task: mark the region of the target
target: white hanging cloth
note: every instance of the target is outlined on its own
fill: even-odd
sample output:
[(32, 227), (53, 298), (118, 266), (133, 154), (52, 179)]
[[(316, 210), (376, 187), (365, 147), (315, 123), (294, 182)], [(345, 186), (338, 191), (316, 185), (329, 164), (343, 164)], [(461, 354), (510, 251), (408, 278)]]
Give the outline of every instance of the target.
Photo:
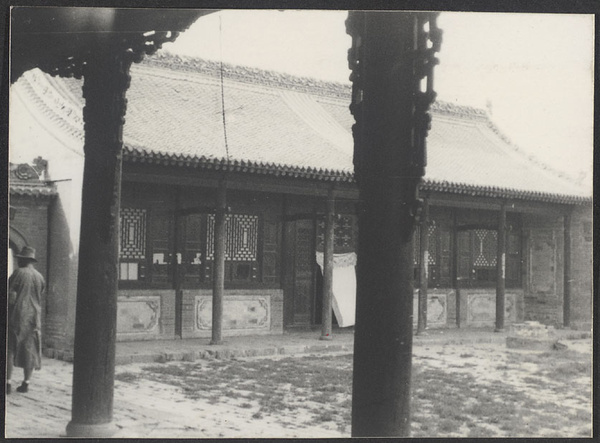
[[(355, 273), (356, 257), (356, 253), (352, 252), (344, 254), (334, 254), (333, 259), (333, 273), (332, 290), (333, 294), (332, 307), (340, 327), (347, 327), (355, 325), (356, 293), (356, 277)], [(316, 260), (322, 271), (323, 270), (324, 256), (323, 252), (316, 252)]]

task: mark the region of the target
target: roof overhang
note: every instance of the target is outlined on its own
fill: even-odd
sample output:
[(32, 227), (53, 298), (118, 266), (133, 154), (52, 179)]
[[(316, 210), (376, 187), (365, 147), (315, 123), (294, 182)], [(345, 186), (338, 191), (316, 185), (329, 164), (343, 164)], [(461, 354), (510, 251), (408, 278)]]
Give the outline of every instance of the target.
[(12, 7), (11, 12), (11, 83), (13, 83), (26, 71), (37, 67), (50, 74), (55, 75), (80, 77), (83, 66), (92, 55), (96, 47), (108, 45), (117, 45), (121, 48), (144, 52), (151, 48), (155, 50), (165, 42), (174, 40), (180, 32), (186, 29), (201, 16), (215, 12), (215, 10), (181, 9), (150, 9), (138, 8), (132, 9), (76, 7)]

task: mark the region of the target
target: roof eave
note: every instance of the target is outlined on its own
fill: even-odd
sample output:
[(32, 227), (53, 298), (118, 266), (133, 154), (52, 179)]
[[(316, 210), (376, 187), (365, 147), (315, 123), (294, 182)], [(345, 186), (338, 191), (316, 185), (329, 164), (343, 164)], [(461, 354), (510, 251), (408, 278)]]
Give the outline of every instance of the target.
[[(228, 160), (224, 158), (212, 158), (150, 152), (142, 149), (127, 147), (123, 157), (124, 161), (198, 168), (219, 171), (223, 171), (308, 179), (329, 182), (342, 182), (355, 183), (354, 173), (349, 171), (295, 166), (271, 163), (263, 163), (241, 160)], [(420, 189), (427, 191), (432, 191), (482, 197), (512, 199), (564, 204), (587, 204), (592, 202), (592, 198), (574, 195), (565, 195), (513, 189), (505, 189), (497, 187), (473, 185), (440, 181), (432, 181), (425, 179), (420, 183)]]

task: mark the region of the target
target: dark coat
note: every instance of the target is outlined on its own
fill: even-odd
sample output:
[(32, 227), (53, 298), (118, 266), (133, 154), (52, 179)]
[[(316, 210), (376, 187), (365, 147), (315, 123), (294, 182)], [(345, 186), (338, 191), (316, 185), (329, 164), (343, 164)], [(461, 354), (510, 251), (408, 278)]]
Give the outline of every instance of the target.
[(41, 369), (41, 308), (42, 294), (45, 288), (44, 279), (40, 273), (32, 267), (21, 267), (14, 271), (9, 280), (8, 321), (8, 347), (14, 354), (14, 365), (18, 367), (32, 367), (36, 369)]

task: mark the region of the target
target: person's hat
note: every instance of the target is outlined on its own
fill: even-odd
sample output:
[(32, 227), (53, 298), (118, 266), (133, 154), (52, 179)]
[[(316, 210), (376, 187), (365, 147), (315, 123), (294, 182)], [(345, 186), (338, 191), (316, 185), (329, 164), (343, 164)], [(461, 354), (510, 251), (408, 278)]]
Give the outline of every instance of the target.
[(16, 254), (15, 257), (22, 259), (26, 259), (30, 260), (34, 262), (38, 262), (37, 261), (35, 257), (35, 252), (36, 252), (34, 248), (28, 246), (24, 246), (20, 254)]

